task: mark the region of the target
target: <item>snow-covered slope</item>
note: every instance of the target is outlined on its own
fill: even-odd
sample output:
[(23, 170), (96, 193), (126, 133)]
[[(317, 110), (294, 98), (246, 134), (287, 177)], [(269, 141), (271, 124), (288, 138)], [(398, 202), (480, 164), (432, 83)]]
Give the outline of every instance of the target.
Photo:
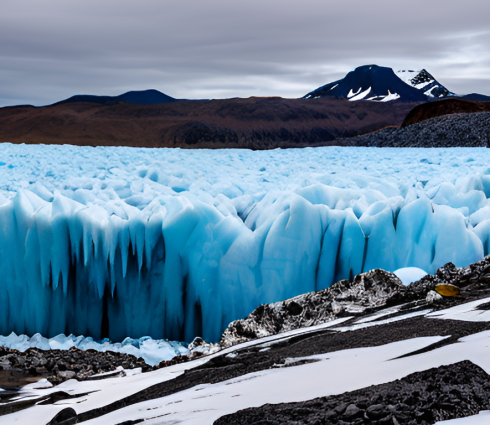
[(407, 70), (401, 70), (396, 72), (396, 75), (407, 84), (419, 90), (423, 91), (428, 98), (442, 98), (455, 95), (437, 81), (436, 81), (434, 77), (424, 69), (419, 71)]
[(431, 76), (426, 70), (416, 71), (401, 71), (395, 72), (390, 68), (373, 65), (366, 65), (357, 68), (347, 74), (344, 78), (321, 87), (307, 94), (304, 98), (332, 97), (351, 101), (366, 100), (382, 102), (397, 100), (405, 102), (421, 102), (436, 98), (440, 98), (454, 95)]
[(490, 152), (486, 149), (400, 149), (326, 148), (270, 151), (107, 148), (86, 148), (67, 146), (0, 145), (0, 276), (0, 335), (41, 333), (45, 337), (71, 333), (116, 341), (145, 336), (190, 342), (198, 334), (208, 341), (217, 341), (230, 321), (246, 316), (258, 306), (330, 286), (333, 282), (376, 268), (394, 271), (402, 267), (414, 266), (431, 273), (450, 260), (460, 267), (479, 260), (489, 251), (490, 219), (490, 177), (488, 167)]

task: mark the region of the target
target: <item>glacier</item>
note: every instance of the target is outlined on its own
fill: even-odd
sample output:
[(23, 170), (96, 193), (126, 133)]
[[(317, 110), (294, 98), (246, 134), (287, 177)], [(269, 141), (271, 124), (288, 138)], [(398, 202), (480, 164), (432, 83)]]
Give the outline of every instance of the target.
[(0, 155), (0, 335), (18, 334), (52, 336), (62, 334), (87, 335), (98, 341), (105, 337), (115, 341), (145, 336), (191, 342), (197, 334), (209, 341), (217, 341), (229, 322), (247, 315), (258, 306), (327, 287), (337, 281), (377, 267), (390, 271), (414, 266), (429, 274), (449, 261), (461, 267), (482, 259), (490, 250), (490, 152), (486, 149), (395, 149), (330, 147), (265, 151), (152, 149), (1, 144)]

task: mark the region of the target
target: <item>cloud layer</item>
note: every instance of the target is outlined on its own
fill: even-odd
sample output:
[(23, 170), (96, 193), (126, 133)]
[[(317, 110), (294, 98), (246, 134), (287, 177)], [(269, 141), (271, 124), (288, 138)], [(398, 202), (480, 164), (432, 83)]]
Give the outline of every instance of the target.
[(3, 2), (0, 17), (0, 106), (27, 103), (37, 105), (48, 104), (76, 94), (118, 95), (126, 91), (154, 88), (176, 98), (215, 98), (261, 96), (299, 97), (321, 85), (342, 77), (356, 66), (373, 63), (398, 69), (426, 69), (451, 90), (460, 93), (478, 92), (490, 95), (490, 30), (488, 24), (490, 5), (487, 0), (441, 0), (401, 2), (390, 0), (304, 0), (300, 1), (282, 0), (146, 0), (142, 1), (112, 0), (99, 1), (91, 0), (8, 0)]

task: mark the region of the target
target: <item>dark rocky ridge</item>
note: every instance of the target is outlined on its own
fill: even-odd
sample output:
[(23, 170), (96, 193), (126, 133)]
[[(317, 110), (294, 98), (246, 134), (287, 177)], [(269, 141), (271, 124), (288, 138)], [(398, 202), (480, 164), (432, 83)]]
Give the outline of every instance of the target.
[(480, 112), (490, 112), (490, 103), (486, 102), (477, 102), (459, 99), (460, 98), (449, 98), (441, 100), (426, 103), (415, 106), (407, 115), (402, 123), (401, 127), (406, 127), (410, 125), (430, 119), (439, 117), (444, 115), (473, 113)]
[(450, 366), (443, 366), (412, 374), (402, 379), (380, 385), (376, 385), (334, 396), (319, 398), (299, 403), (289, 403), (273, 405), (267, 404), (258, 408), (252, 408), (239, 411), (233, 414), (224, 416), (214, 422), (215, 425), (236, 424), (259, 424), (263, 425), (292, 424), (350, 424), (354, 425), (371, 424), (386, 424), (427, 425), (439, 421), (470, 416), (490, 408), (490, 376), (482, 369), (467, 360)]
[(393, 274), (380, 269), (376, 269), (356, 276), (353, 281), (343, 280), (336, 283), (327, 289), (302, 295), (277, 303), (261, 305), (245, 319), (233, 321), (221, 336), (220, 345), (226, 347), (258, 338), (276, 334), (294, 329), (311, 326), (326, 322), (345, 315), (357, 315), (371, 312), (378, 308), (398, 304), (416, 299), (415, 294), (409, 294), (409, 289)]
[(54, 103), (55, 105), (62, 104), (83, 102), (96, 103), (104, 105), (114, 105), (120, 102), (143, 105), (160, 104), (168, 103), (177, 101), (177, 99), (171, 97), (154, 89), (138, 91), (130, 91), (118, 96), (107, 96), (85, 95), (76, 95), (62, 101)]
[(369, 134), (339, 141), (339, 145), (348, 146), (379, 147), (425, 147), (429, 148), (442, 147), (488, 147), (490, 143), (490, 112), (479, 112), (475, 113), (446, 115), (426, 120), (401, 128), (388, 128)]

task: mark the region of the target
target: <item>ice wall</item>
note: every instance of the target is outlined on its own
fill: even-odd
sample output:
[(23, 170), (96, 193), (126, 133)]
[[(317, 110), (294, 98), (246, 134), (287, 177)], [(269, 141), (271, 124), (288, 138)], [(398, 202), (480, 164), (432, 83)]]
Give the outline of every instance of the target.
[[(10, 180), (18, 185), (0, 198), (0, 335), (40, 333), (48, 337), (62, 333), (110, 338), (117, 341), (144, 336), (191, 341), (197, 334), (214, 342), (230, 321), (245, 316), (259, 304), (276, 301), (310, 291), (326, 288), (336, 281), (377, 267), (392, 271), (404, 267), (417, 267), (431, 273), (450, 260), (460, 267), (476, 261), (489, 253), (490, 215), (490, 175), (482, 173), (449, 181), (409, 182), (404, 186), (377, 178), (350, 175), (350, 187), (323, 180), (264, 190), (242, 189), (237, 178), (234, 193), (226, 175), (212, 185), (195, 177), (194, 181), (169, 187), (167, 171), (151, 165), (129, 170), (137, 176), (131, 181), (102, 174), (67, 188), (68, 179), (37, 179), (25, 185), (21, 178)], [(183, 160), (179, 171), (184, 174), (188, 165)], [(196, 157), (206, 151), (193, 151)], [(247, 166), (256, 165), (252, 157)]]

